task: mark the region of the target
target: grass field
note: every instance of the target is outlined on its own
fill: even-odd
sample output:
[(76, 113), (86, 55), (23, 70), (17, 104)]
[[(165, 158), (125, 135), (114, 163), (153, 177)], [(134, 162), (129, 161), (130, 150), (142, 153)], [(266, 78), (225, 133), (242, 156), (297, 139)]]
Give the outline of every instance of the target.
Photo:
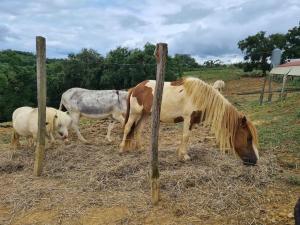
[(191, 76), (200, 78), (200, 79), (208, 81), (220, 79), (226, 81), (231, 80), (235, 80), (240, 78), (243, 73), (244, 72), (240, 69), (233, 67), (222, 67), (220, 68), (202, 68), (198, 70), (186, 72), (185, 71), (184, 76)]

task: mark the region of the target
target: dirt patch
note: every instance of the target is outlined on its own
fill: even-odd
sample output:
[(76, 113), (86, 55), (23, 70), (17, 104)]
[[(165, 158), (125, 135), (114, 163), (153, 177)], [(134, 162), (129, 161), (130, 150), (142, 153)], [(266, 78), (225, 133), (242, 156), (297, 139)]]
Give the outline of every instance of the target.
[(113, 207), (111, 208), (95, 208), (87, 209), (79, 220), (80, 224), (87, 225), (116, 224), (125, 224), (128, 220), (129, 215), (129, 211), (127, 208), (123, 207)]
[(42, 224), (53, 224), (53, 222), (57, 217), (57, 212), (56, 212), (52, 210), (47, 210), (43, 211), (35, 211), (27, 213), (23, 216), (22, 215), (16, 218), (13, 223), (15, 225), (23, 225)]

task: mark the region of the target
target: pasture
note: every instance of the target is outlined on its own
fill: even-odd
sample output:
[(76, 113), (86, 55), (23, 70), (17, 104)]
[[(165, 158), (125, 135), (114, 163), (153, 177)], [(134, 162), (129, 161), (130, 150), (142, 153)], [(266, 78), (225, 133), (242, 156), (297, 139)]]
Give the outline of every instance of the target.
[[(231, 80), (226, 83), (225, 96), (238, 108), (245, 112), (256, 124), (259, 132), (261, 157), (257, 167), (245, 167), (237, 156), (220, 153), (213, 137), (207, 128), (198, 126), (192, 130), (190, 151), (191, 161), (179, 162), (176, 155), (176, 150), (180, 141), (182, 124), (171, 125), (161, 124), (159, 148), (159, 158), (161, 186), (161, 201), (157, 207), (152, 207), (148, 177), (149, 165), (148, 152), (150, 129), (148, 125), (144, 132), (144, 150), (120, 155), (118, 153), (122, 132), (120, 124), (112, 131), (113, 142), (109, 143), (105, 138), (108, 121), (82, 120), (81, 125), (82, 134), (93, 144), (84, 144), (78, 141), (73, 131), (68, 144), (59, 143), (47, 149), (44, 169), (42, 177), (33, 176), (34, 149), (20, 148), (12, 161), (9, 157), (11, 128), (0, 128), (0, 224), (150, 224), (293, 224), (292, 212), (295, 203), (300, 194), (300, 173), (299, 168), (300, 160), (300, 136), (299, 132), (300, 116), (299, 106), (300, 102), (299, 94), (289, 95), (286, 101), (257, 106), (258, 95), (244, 96), (231, 95), (237, 91), (260, 90), (261, 78), (242, 78), (238, 80)], [(202, 76), (195, 72), (186, 75)], [(233, 78), (240, 78), (237, 74)]]

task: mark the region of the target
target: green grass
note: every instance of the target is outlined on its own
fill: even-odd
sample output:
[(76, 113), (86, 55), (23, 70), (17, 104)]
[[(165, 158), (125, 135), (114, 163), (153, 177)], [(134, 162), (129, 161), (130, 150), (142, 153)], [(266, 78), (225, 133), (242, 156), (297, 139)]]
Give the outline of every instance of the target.
[(257, 101), (248, 103), (243, 107), (247, 112), (251, 114), (252, 120), (256, 120), (258, 123), (257, 127), (259, 132), (260, 144), (263, 149), (278, 148), (282, 148), (290, 152), (294, 152), (298, 156), (300, 157), (300, 98), (298, 93), (294, 95), (289, 97), (283, 102), (277, 101), (270, 104), (265, 104), (260, 107)]
[(294, 185), (300, 186), (300, 176), (294, 175), (289, 175), (289, 176), (285, 178), (287, 183)]
[(294, 79), (290, 81), (288, 81), (288, 85), (289, 87), (298, 88), (300, 87), (300, 77), (294, 77)]
[(240, 69), (230, 66), (232, 67), (216, 68), (202, 68), (198, 70), (192, 71), (184, 72), (184, 76), (190, 76), (197, 77), (203, 80), (210, 81), (220, 79), (225, 81), (239, 79), (243, 73), (242, 69)]

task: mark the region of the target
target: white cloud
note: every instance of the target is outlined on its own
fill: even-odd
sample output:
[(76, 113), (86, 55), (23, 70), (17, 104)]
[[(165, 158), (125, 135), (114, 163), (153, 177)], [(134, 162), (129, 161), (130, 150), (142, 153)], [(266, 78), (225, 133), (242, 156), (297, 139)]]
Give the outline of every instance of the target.
[(56, 0), (52, 1), (42, 0), (0, 0), (0, 49), (10, 48), (18, 50), (35, 51), (35, 35), (41, 35), (47, 37), (47, 53), (49, 57), (66, 57), (68, 53), (77, 52), (82, 48), (93, 48), (103, 54), (118, 46), (125, 46), (133, 48), (141, 47), (147, 42), (168, 42), (170, 54), (179, 53), (185, 53), (193, 55), (200, 61), (211, 58), (230, 59), (235, 60), (235, 55), (241, 56), (237, 46), (238, 41), (261, 30), (271, 33), (276, 32), (286, 32), (290, 28), (299, 24), (300, 16), (300, 1), (286, 0), (283, 11), (280, 0), (267, 0), (263, 1), (257, 0), (225, 0), (221, 1), (175, 0), (171, 1), (145, 0), (122, 1), (96, 0), (89, 1), (79, 0)]

